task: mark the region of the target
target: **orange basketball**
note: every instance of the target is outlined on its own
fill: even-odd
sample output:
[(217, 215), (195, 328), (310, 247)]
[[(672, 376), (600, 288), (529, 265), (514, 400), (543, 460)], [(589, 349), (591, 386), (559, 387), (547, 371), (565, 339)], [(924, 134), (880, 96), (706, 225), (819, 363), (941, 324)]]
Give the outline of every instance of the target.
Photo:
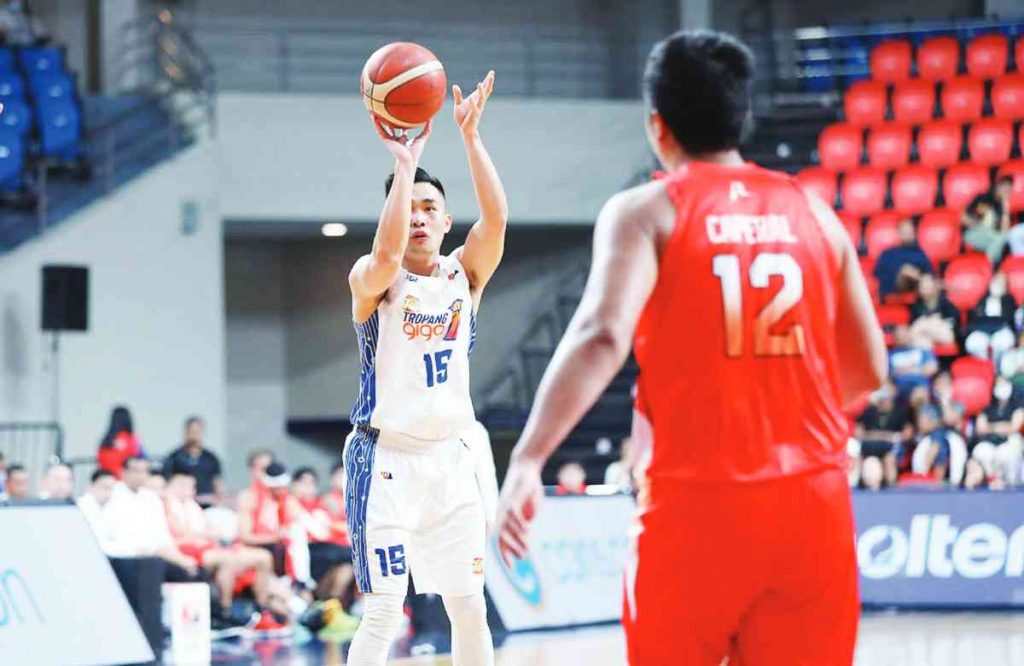
[(437, 113), (444, 101), (447, 89), (447, 80), (442, 64), (432, 52), (417, 44), (405, 42), (395, 42), (382, 47), (372, 54), (363, 68), (361, 79), (361, 90), (365, 107), (385, 123), (398, 128), (409, 128), (425, 124)]

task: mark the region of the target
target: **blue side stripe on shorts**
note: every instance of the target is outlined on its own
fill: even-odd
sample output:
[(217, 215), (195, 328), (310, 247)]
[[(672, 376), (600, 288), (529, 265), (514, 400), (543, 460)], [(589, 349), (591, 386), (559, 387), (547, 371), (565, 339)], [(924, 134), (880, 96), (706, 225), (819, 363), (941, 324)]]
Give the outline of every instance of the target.
[(346, 484), (346, 513), (352, 544), (352, 554), (356, 583), (363, 594), (372, 592), (372, 588), (366, 539), (366, 518), (375, 452), (379, 431), (371, 428), (357, 427), (347, 448), (345, 456)]

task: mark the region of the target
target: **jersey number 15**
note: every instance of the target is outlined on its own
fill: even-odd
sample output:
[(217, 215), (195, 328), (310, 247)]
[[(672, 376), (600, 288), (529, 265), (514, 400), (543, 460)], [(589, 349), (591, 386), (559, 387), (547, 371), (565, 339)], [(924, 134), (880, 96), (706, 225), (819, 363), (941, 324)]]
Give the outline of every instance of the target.
[[(751, 287), (758, 289), (768, 289), (771, 276), (781, 276), (782, 288), (757, 314), (753, 324), (754, 332), (754, 356), (791, 356), (804, 354), (804, 328), (798, 324), (793, 324), (783, 332), (777, 334), (772, 330), (803, 297), (803, 277), (801, 267), (791, 255), (783, 253), (763, 253), (756, 256), (750, 265), (749, 276)], [(738, 357), (743, 354), (745, 321), (741, 269), (738, 256), (729, 254), (713, 256), (713, 272), (720, 282), (722, 291), (727, 357)]]
[(433, 354), (424, 354), (423, 358), (425, 366), (427, 388), (432, 387), (436, 384), (442, 384), (447, 382), (448, 376), (448, 364), (452, 353), (451, 349), (437, 351)]

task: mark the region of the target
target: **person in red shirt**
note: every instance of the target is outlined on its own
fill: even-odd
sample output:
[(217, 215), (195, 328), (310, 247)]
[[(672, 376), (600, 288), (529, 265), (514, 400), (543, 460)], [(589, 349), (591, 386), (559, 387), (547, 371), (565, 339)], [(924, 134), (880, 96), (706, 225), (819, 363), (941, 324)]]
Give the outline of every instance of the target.
[(308, 555), (299, 553), (305, 546), (304, 537), (299, 544), (296, 538), (303, 530), (294, 528), (300, 509), (296, 500), (289, 492), (290, 477), (283, 465), (274, 461), (271, 452), (260, 450), (250, 454), (248, 459), (252, 485), (239, 493), (237, 500), (237, 512), (239, 524), (238, 539), (242, 544), (264, 548), (273, 553), (277, 575), (289, 575), (295, 580), (304, 583), (308, 581)]
[(106, 433), (100, 443), (97, 455), (97, 467), (109, 471), (120, 481), (126, 459), (134, 457), (142, 457), (142, 448), (134, 433), (133, 420), (130, 412), (126, 406), (117, 406), (112, 410), (108, 427)]
[(841, 406), (880, 386), (886, 374), (886, 350), (853, 245), (831, 208), (802, 189), (790, 176), (745, 163), (737, 150), (749, 121), (753, 57), (745, 45), (723, 33), (681, 31), (653, 46), (644, 74), (647, 137), (666, 172), (662, 178), (614, 195), (596, 220), (591, 272), (581, 303), (537, 391), (534, 407), (509, 463), (499, 515), (500, 547), (505, 558), (526, 556), (530, 522), (542, 501), (541, 467), (610, 383), (633, 347), (640, 369), (638, 393), (653, 437), (624, 582), (624, 622), (631, 665), (718, 665), (722, 662), (763, 665), (835, 665), (852, 663), (859, 613), (853, 522), (845, 468), (848, 427)]
[(336, 598), (343, 602), (343, 607), (347, 608), (351, 599), (350, 593), (354, 579), (351, 545), (344, 509), (344, 490), (345, 475), (343, 465), (339, 463), (332, 469), (330, 493), (318, 497), (318, 477), (315, 471), (309, 467), (296, 470), (292, 485), (292, 492), (303, 509), (299, 519), (306, 529), (310, 554), (310, 567), (312, 578), (316, 581), (315, 598), (321, 600)]

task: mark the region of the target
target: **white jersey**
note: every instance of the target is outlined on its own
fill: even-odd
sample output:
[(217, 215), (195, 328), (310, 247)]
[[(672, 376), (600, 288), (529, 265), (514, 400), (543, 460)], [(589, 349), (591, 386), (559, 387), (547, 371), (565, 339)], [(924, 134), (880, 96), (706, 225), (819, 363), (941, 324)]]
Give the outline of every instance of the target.
[(361, 356), (360, 393), (349, 418), (354, 426), (367, 426), (421, 440), (442, 441), (473, 425), (475, 418), (469, 390), (469, 357), (475, 337), (475, 319), (468, 277), (460, 262), (452, 257), (442, 257), (436, 276), (416, 275), (402, 269), (373, 314), (365, 323), (355, 325)]

